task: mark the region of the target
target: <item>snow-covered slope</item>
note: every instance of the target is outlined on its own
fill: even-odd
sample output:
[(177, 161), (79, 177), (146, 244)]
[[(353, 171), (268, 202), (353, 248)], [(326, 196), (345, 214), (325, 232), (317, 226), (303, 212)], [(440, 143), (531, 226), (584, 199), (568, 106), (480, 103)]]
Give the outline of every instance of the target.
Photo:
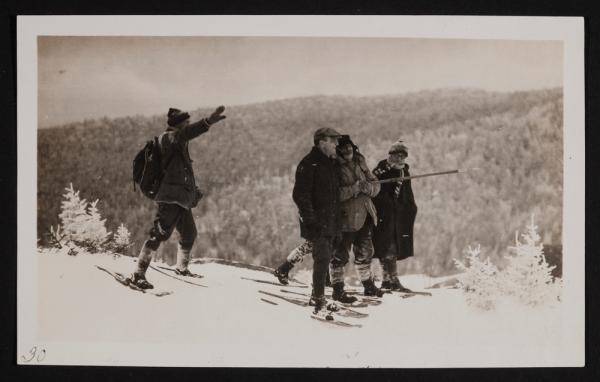
[[(467, 307), (459, 289), (430, 289), (432, 297), (416, 296), (404, 299), (396, 295), (385, 295), (381, 305), (357, 309), (370, 315), (363, 319), (342, 318), (349, 322), (362, 324), (362, 328), (344, 328), (310, 319), (311, 308), (298, 306), (270, 297), (278, 306), (263, 302), (259, 289), (278, 293), (282, 287), (245, 280), (241, 277), (277, 281), (267, 272), (213, 263), (193, 264), (189, 269), (206, 277), (192, 281), (204, 284), (205, 288), (185, 283), (149, 269), (146, 277), (155, 285), (155, 291), (173, 291), (172, 295), (161, 297), (140, 293), (123, 286), (94, 266), (99, 265), (114, 271), (129, 274), (135, 267), (134, 258), (101, 254), (72, 256), (40, 250), (38, 254), (38, 338), (48, 344), (59, 343), (74, 353), (48, 356), (51, 363), (205, 366), (286, 366), (379, 367), (556, 365), (556, 355), (564, 351), (564, 338), (557, 334), (565, 323), (560, 308), (529, 309), (504, 306), (490, 313)], [(402, 280), (409, 288), (422, 289), (439, 281), (422, 276), (404, 276)], [(90, 351), (94, 358), (80, 350), (82, 345), (106, 344)]]

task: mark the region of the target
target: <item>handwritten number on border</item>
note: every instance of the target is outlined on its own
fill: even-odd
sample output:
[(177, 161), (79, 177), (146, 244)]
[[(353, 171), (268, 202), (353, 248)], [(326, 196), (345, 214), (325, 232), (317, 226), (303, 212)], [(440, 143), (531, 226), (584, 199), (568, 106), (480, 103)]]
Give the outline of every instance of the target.
[(25, 355), (21, 356), (22, 361), (26, 363), (29, 363), (33, 361), (40, 362), (41, 362), (45, 359), (46, 355), (46, 350), (44, 349), (38, 349), (38, 347), (37, 346), (33, 346), (29, 351), (29, 353), (26, 357)]

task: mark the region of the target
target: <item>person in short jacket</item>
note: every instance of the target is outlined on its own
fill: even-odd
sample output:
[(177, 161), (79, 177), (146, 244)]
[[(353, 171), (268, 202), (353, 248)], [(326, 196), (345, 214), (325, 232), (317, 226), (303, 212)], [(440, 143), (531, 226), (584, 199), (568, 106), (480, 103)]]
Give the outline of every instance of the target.
[[(398, 278), (397, 267), (397, 261), (413, 256), (413, 228), (417, 212), (417, 209), (410, 180), (382, 184), (380, 192), (373, 200), (377, 210), (378, 218), (378, 223), (374, 230), (373, 241), (375, 251), (374, 256), (380, 260), (383, 270), (383, 280), (381, 288), (402, 291), (407, 291)], [(372, 172), (379, 180), (406, 176), (410, 176), (409, 167), (405, 160), (408, 155), (408, 148), (401, 140), (391, 146), (388, 158), (380, 162)]]
[(339, 166), (335, 159), (337, 141), (340, 136), (338, 132), (330, 128), (320, 128), (314, 134), (313, 139), (314, 145), (309, 154), (302, 159), (297, 167), (293, 192), (293, 199), (299, 210), (301, 236), (305, 239), (312, 242), (313, 268), (313, 287), (311, 301), (315, 306), (315, 312), (320, 310), (327, 304), (324, 295), (326, 273), (328, 268), (335, 242), (341, 236), (340, 225), (339, 175)]
[(377, 213), (371, 198), (375, 197), (380, 191), (380, 185), (374, 181), (378, 179), (372, 174), (368, 167), (364, 156), (360, 153), (358, 148), (346, 134), (339, 141), (337, 151), (337, 157), (340, 167), (341, 232), (342, 230), (342, 238), (335, 249), (330, 271), (332, 282), (334, 300), (349, 303), (353, 302), (357, 299), (344, 293), (344, 267), (348, 262), (351, 248), (354, 253), (354, 263), (364, 288), (365, 295), (382, 297), (383, 293), (375, 286), (370, 268), (373, 253), (372, 234), (373, 228), (377, 221)]
[(208, 117), (194, 123), (189, 123), (190, 115), (178, 109), (170, 108), (167, 115), (167, 129), (159, 138), (159, 142), (164, 169), (164, 174), (156, 196), (154, 200), (158, 203), (158, 210), (149, 234), (149, 239), (145, 241), (139, 255), (136, 270), (130, 277), (130, 282), (144, 289), (154, 288), (146, 279), (145, 274), (153, 256), (153, 252), (157, 250), (161, 242), (168, 240), (175, 228), (179, 232), (180, 238), (177, 253), (177, 259), (176, 272), (181, 275), (191, 275), (188, 266), (191, 250), (195, 240), (197, 232), (191, 209), (196, 206), (202, 196), (196, 185), (192, 164), (188, 148), (189, 141), (207, 132), (211, 125), (225, 118), (224, 107), (220, 106)]

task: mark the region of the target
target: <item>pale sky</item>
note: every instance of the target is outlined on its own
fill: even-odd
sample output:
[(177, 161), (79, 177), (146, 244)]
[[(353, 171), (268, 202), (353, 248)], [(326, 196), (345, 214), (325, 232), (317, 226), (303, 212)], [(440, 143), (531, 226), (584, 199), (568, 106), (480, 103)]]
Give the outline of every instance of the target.
[(496, 91), (509, 91), (559, 87), (563, 85), (563, 48), (561, 42), (543, 41), (464, 40), (377, 38), (201, 37), (38, 37), (39, 126), (44, 127), (91, 118), (164, 114), (170, 106), (186, 110), (221, 105), (238, 105), (285, 98), (315, 95), (345, 95), (362, 96), (404, 93), (428, 89), (464, 87)]

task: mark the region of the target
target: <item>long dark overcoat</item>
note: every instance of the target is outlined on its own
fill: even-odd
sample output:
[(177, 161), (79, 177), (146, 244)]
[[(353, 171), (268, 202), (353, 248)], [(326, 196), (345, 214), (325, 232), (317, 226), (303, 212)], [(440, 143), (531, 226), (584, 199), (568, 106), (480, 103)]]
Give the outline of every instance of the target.
[[(415, 202), (410, 179), (402, 182), (399, 194), (396, 195), (395, 190), (397, 186), (396, 182), (382, 184), (380, 191), (373, 200), (377, 211), (378, 223), (374, 229), (373, 242), (375, 251), (374, 257), (381, 258), (385, 257), (391, 244), (395, 241), (397, 250), (396, 255), (398, 260), (404, 259), (414, 255), (413, 244), (413, 229), (418, 207)], [(372, 172), (379, 179), (386, 179), (404, 176), (410, 176), (408, 163), (403, 170), (391, 168), (386, 160), (382, 160)]]
[(314, 240), (320, 237), (335, 237), (341, 235), (340, 226), (339, 165), (335, 159), (329, 158), (314, 146), (309, 154), (304, 157), (297, 167), (293, 192), (293, 199), (299, 209), (301, 236), (308, 240)]

